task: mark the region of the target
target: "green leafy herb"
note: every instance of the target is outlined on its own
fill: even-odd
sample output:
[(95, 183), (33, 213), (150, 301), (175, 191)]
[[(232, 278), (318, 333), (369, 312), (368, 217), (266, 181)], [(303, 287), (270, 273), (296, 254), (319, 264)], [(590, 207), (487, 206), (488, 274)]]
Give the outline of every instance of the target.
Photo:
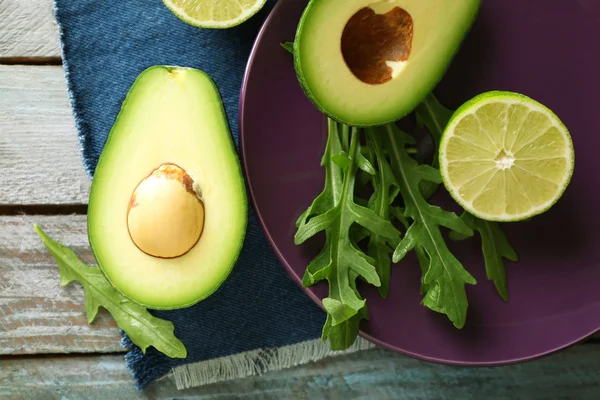
[(292, 42), (284, 42), (280, 44), (285, 50), (292, 54), (293, 54), (294, 50), (294, 43)]
[(120, 328), (127, 333), (133, 343), (140, 347), (144, 353), (149, 346), (153, 346), (159, 351), (172, 358), (185, 358), (187, 354), (185, 346), (174, 336), (174, 326), (171, 322), (152, 316), (147, 309), (132, 302), (119, 293), (110, 283), (99, 269), (85, 265), (71, 250), (48, 237), (39, 226), (34, 225), (35, 230), (58, 264), (61, 285), (64, 286), (74, 281), (80, 282), (85, 292), (85, 309), (88, 321), (92, 323), (96, 317), (100, 307), (107, 309), (111, 314)]
[(347, 125), (338, 123), (341, 144), (344, 151), (347, 152), (349, 151), (350, 137), (350, 127)]
[[(480, 232), (488, 279), (493, 280), (502, 298), (507, 300), (506, 276), (502, 258), (517, 261), (517, 255), (497, 223), (484, 221), (466, 213), (461, 217), (428, 203), (427, 199), (434, 194), (442, 182), (439, 171), (438, 148), (442, 134), (453, 112), (445, 107), (431, 93), (416, 110), (418, 123), (430, 131), (434, 144), (434, 156), (432, 165), (421, 165), (409, 155), (415, 153), (414, 139), (391, 124), (381, 127), (367, 129), (366, 145), (361, 147), (358, 129), (329, 120), (329, 137), (321, 165), (326, 169), (325, 189), (298, 220), (295, 243), (300, 244), (321, 231), (326, 231), (326, 243), (320, 254), (308, 265), (303, 280), (303, 286), (310, 286), (322, 280), (329, 281), (329, 296), (322, 301), (328, 315), (322, 334), (324, 340), (329, 339), (331, 348), (335, 350), (345, 349), (353, 343), (358, 333), (360, 321), (369, 317), (366, 301), (361, 297), (356, 287), (356, 279), (360, 278), (377, 287), (382, 297), (388, 297), (392, 261), (397, 263), (410, 251), (415, 250), (422, 271), (421, 290), (424, 305), (434, 311), (445, 314), (458, 329), (465, 325), (468, 306), (465, 285), (475, 285), (476, 281), (449, 249), (442, 233), (442, 228), (449, 228), (451, 238), (457, 240), (473, 236), (475, 230)], [(357, 195), (367, 184), (372, 187), (373, 193), (368, 202)], [(407, 229), (403, 239), (390, 221), (396, 219)], [(402, 198), (404, 209), (393, 204), (397, 196)], [(282, 44), (286, 50), (293, 52), (293, 43)], [(366, 254), (362, 249), (366, 243)]]
[[(504, 301), (508, 301), (508, 293), (506, 281), (506, 273), (502, 258), (517, 262), (518, 258), (516, 253), (510, 244), (498, 223), (482, 220), (468, 213), (464, 213), (462, 218), (469, 227), (479, 232), (482, 240), (482, 250), (485, 261), (487, 277), (493, 281), (500, 295)], [(416, 113), (419, 124), (427, 127), (434, 141), (434, 150), (433, 166), (437, 168), (440, 164), (437, 153), (442, 134), (451, 117), (454, 113), (442, 105), (432, 93), (416, 108)], [(438, 185), (430, 182), (421, 182), (421, 189), (426, 199), (437, 190)], [(460, 235), (451, 232), (451, 238), (457, 240)]]
[[(420, 295), (426, 295), (431, 286), (432, 285), (425, 284), (424, 279), (426, 273), (429, 267), (430, 262), (428, 257), (423, 247), (419, 245), (415, 245), (414, 250), (421, 268), (422, 275), (421, 278), (421, 284)], [(403, 208), (396, 206), (390, 207), (390, 210), (392, 215), (401, 223), (405, 230), (408, 230), (410, 226), (410, 222), (405, 216), (405, 212)]]
[[(436, 156), (438, 150), (441, 137), (445, 128), (453, 114), (453, 111), (443, 106), (438, 100), (432, 92), (425, 99), (416, 109), (417, 121), (420, 126), (426, 126), (432, 136), (434, 143), (434, 149)], [(438, 157), (434, 156), (434, 167), (438, 162)]]
[[(328, 312), (327, 317), (322, 333), (323, 340), (329, 339), (330, 346), (331, 350), (337, 351), (347, 349), (353, 344), (357, 337), (361, 320), (365, 319), (369, 319), (369, 312), (367, 306), (365, 305), (354, 315), (348, 319), (334, 326), (333, 317)], [(356, 281), (358, 274), (353, 271), (349, 271), (350, 285), (356, 296), (360, 296), (356, 287)]]
[[(390, 208), (399, 191), (399, 186), (388, 162), (385, 157), (383, 138), (371, 129), (367, 130), (367, 143), (373, 154), (371, 157), (377, 161), (377, 173), (373, 176), (372, 183), (374, 192), (367, 206), (374, 211), (378, 216), (387, 221), (390, 221)], [(372, 233), (368, 243), (368, 250), (367, 254), (374, 259), (376, 269), (381, 281), (381, 286), (377, 289), (383, 298), (388, 298), (391, 273), (391, 257), (394, 250), (398, 243), (398, 239), (386, 237), (377, 233)]]
[[(336, 155), (343, 154), (341, 143), (338, 134), (338, 127), (335, 121), (328, 119), (328, 130), (329, 134), (325, 152), (320, 163), (325, 169), (325, 189), (315, 199), (311, 205), (297, 220), (296, 226), (299, 227), (307, 224), (309, 217), (322, 214), (335, 207), (341, 195), (343, 175), (342, 169), (332, 161)], [(314, 282), (310, 282), (307, 286)]]
[(468, 304), (465, 288), (466, 284), (476, 284), (476, 280), (466, 271), (460, 262), (449, 250), (442, 235), (440, 228), (445, 227), (465, 236), (471, 236), (474, 232), (455, 214), (429, 204), (423, 196), (419, 185), (424, 180), (439, 184), (441, 177), (438, 170), (428, 165), (420, 165), (406, 152), (405, 145), (415, 142), (412, 137), (401, 131), (393, 123), (379, 129), (386, 135), (391, 163), (396, 175), (405, 207), (405, 217), (410, 218), (412, 223), (394, 252), (393, 261), (398, 262), (411, 250), (418, 246), (422, 247), (429, 259), (429, 264), (424, 277), (424, 283), (428, 289), (423, 304), (432, 310), (446, 314), (457, 328), (462, 328), (466, 320)]
[[(417, 121), (419, 126), (426, 126), (430, 132), (433, 142), (433, 157), (432, 166), (439, 169), (439, 163), (438, 152), (439, 146), (443, 132), (451, 117), (454, 113), (442, 105), (432, 92), (417, 108), (416, 111)], [(420, 186), (424, 197), (428, 199), (437, 191), (439, 184), (427, 181), (422, 181)]]
[[(462, 216), (463, 221), (472, 229), (476, 231), (480, 234), (482, 243), (482, 251), (484, 256), (487, 278), (493, 282), (498, 292), (504, 301), (508, 301), (508, 292), (506, 278), (506, 273), (503, 261), (504, 258), (514, 262), (518, 262), (518, 256), (503, 232), (498, 223), (482, 220), (466, 212)], [(465, 238), (458, 235), (451, 235), (451, 239), (460, 239)]]
[(323, 191), (298, 221), (298, 230), (295, 236), (295, 243), (299, 245), (323, 230), (326, 234), (326, 243), (319, 255), (308, 265), (303, 280), (303, 286), (309, 286), (322, 280), (327, 280), (329, 284), (329, 296), (323, 300), (323, 305), (328, 314), (323, 333), (323, 340), (329, 339), (331, 349), (344, 349), (355, 340), (360, 320), (367, 317), (366, 302), (360, 297), (355, 285), (356, 278), (360, 277), (368, 283), (378, 287), (382, 284), (374, 265), (375, 261), (354, 244), (350, 236), (350, 227), (356, 223), (372, 232), (390, 239), (397, 239), (399, 234), (392, 224), (379, 216), (371, 209), (356, 204), (354, 197), (355, 178), (359, 165), (359, 131), (355, 128), (351, 128), (349, 150), (344, 152), (339, 127), (335, 122), (329, 120), (329, 133), (325, 154), (321, 162), (326, 170), (326, 183)]

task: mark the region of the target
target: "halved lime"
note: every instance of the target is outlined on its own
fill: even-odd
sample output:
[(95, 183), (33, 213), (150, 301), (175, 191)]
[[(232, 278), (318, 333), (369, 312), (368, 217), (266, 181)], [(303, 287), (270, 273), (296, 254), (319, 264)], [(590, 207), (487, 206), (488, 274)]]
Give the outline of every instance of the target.
[(163, 0), (163, 2), (178, 18), (191, 25), (202, 28), (215, 28), (220, 29), (229, 28), (240, 24), (248, 19), (259, 11), (264, 5), (267, 0)]
[(570, 134), (559, 118), (550, 109), (530, 98), (517, 93), (493, 91), (479, 95), (460, 107), (453, 116), (446, 128), (441, 141), (439, 155), (441, 172), (445, 186), (457, 202), (466, 210), (482, 219), (494, 221), (516, 221), (526, 219), (545, 212), (561, 197), (569, 183), (574, 169), (574, 150)]

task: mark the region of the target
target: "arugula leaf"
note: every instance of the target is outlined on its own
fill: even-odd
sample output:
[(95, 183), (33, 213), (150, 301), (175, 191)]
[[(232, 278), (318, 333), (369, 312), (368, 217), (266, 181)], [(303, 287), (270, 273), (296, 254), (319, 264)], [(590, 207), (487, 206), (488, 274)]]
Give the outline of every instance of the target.
[(357, 164), (361, 171), (366, 172), (366, 173), (373, 176), (377, 173), (375, 169), (371, 163), (362, 153), (358, 152), (357, 155)]
[(35, 230), (56, 261), (60, 272), (60, 282), (63, 287), (74, 281), (80, 282), (85, 292), (85, 310), (89, 324), (93, 322), (101, 306), (109, 311), (120, 328), (127, 333), (133, 343), (140, 347), (144, 353), (149, 346), (153, 346), (159, 351), (172, 358), (184, 358), (188, 355), (186, 349), (182, 342), (174, 336), (174, 326), (171, 322), (153, 316), (143, 307), (129, 300), (112, 287), (99, 268), (89, 267), (82, 262), (71, 250), (48, 237), (39, 226), (34, 225)]
[[(508, 241), (499, 224), (495, 222), (485, 221), (465, 212), (462, 218), (470, 228), (479, 232), (482, 239), (482, 251), (485, 259), (486, 271), (488, 279), (493, 281), (498, 292), (504, 301), (508, 301), (508, 292), (506, 282), (506, 273), (502, 258), (516, 262), (518, 258), (516, 253)], [(442, 105), (432, 92), (416, 109), (417, 118), (419, 125), (427, 127), (433, 139), (435, 146), (433, 166), (437, 168), (439, 166), (438, 149), (442, 134), (451, 117), (453, 112)], [(421, 189), (426, 199), (436, 191), (438, 185), (422, 181)], [(460, 240), (465, 239), (454, 232), (450, 234), (453, 240)]]
[[(430, 284), (425, 284), (424, 279), (426, 273), (429, 267), (430, 262), (426, 252), (421, 245), (416, 245), (413, 250), (414, 250), (416, 255), (422, 272), (420, 294), (425, 296), (432, 285)], [(410, 226), (410, 221), (404, 216), (405, 212), (403, 208), (396, 206), (390, 208), (391, 213), (402, 225), (404, 229), (408, 230)]]
[(292, 54), (294, 53), (294, 42), (284, 42), (280, 44), (285, 50)]
[(321, 160), (321, 166), (325, 168), (325, 189), (315, 199), (311, 205), (298, 219), (296, 223), (296, 227), (304, 226), (308, 223), (308, 219), (313, 216), (322, 214), (335, 207), (341, 197), (343, 173), (341, 168), (334, 162), (335, 156), (344, 154), (338, 134), (338, 127), (335, 121), (328, 119), (328, 129), (329, 135), (326, 146), (325, 152)]
[(349, 151), (350, 133), (350, 127), (347, 125), (338, 123), (341, 144), (344, 151), (347, 152)]
[[(372, 159), (376, 159), (377, 171), (375, 175), (372, 179), (372, 184), (374, 192), (369, 202), (368, 207), (374, 211), (380, 217), (388, 221), (390, 220), (390, 208), (392, 203), (399, 193), (399, 186), (388, 162), (385, 157), (383, 138), (371, 129), (367, 129), (367, 140), (368, 146), (372, 153)], [(372, 233), (369, 241), (367, 254), (374, 259), (376, 269), (381, 281), (381, 286), (377, 288), (380, 294), (383, 298), (388, 298), (391, 273), (391, 256), (398, 243), (396, 238), (391, 239), (376, 233)]]
[(429, 259), (429, 265), (424, 277), (424, 285), (433, 285), (428, 288), (423, 304), (432, 310), (446, 314), (457, 328), (462, 328), (466, 320), (468, 303), (464, 284), (476, 284), (476, 280), (464, 268), (460, 262), (449, 250), (441, 233), (441, 227), (445, 227), (469, 237), (474, 233), (457, 215), (427, 203), (420, 190), (420, 183), (424, 180), (440, 184), (442, 179), (437, 169), (427, 165), (420, 165), (406, 152), (405, 145), (414, 142), (414, 138), (399, 130), (393, 123), (380, 128), (386, 136), (392, 166), (395, 171), (405, 205), (405, 215), (413, 221), (394, 252), (393, 261), (398, 262), (411, 250), (418, 246), (423, 248)]
[[(323, 338), (329, 338), (330, 348), (335, 351), (344, 350), (350, 347), (354, 342), (358, 334), (360, 322), (363, 319), (369, 319), (369, 312), (366, 305), (358, 311), (357, 314), (345, 321), (337, 325), (333, 325), (333, 318), (329, 313), (321, 334)], [(350, 279), (350, 285), (355, 292), (358, 297), (359, 294), (356, 288), (356, 281), (357, 275), (354, 271), (350, 271), (349, 275)]]
[[(484, 220), (478, 218), (469, 213), (465, 212), (462, 216), (463, 221), (472, 229), (476, 231), (480, 234), (482, 243), (482, 251), (484, 256), (487, 279), (493, 281), (499, 294), (506, 303), (508, 300), (508, 294), (506, 272), (503, 261), (503, 258), (514, 262), (518, 262), (518, 255), (508, 240), (498, 223)], [(458, 235), (451, 235), (450, 237), (455, 240), (463, 239)]]
[[(439, 146), (443, 132), (454, 112), (444, 107), (437, 99), (432, 92), (415, 110), (417, 118), (417, 124), (422, 127), (427, 127), (433, 140), (433, 157), (432, 166), (439, 169), (439, 158), (438, 156)], [(439, 184), (427, 181), (422, 181), (420, 187), (424, 197), (428, 199), (437, 191)]]
[[(353, 224), (358, 224), (372, 232), (391, 239), (398, 238), (398, 232), (390, 222), (383, 219), (370, 209), (356, 204), (354, 200), (354, 188), (356, 175), (358, 168), (359, 140), (359, 131), (355, 128), (350, 129), (350, 143), (348, 152), (343, 151), (338, 125), (330, 119), (328, 140), (322, 164), (326, 169), (326, 183), (325, 188), (299, 220), (298, 230), (295, 236), (295, 244), (299, 245), (323, 230), (326, 234), (326, 243), (320, 254), (308, 265), (302, 282), (305, 287), (326, 279), (329, 284), (329, 296), (322, 301), (323, 305), (328, 314), (328, 319), (323, 330), (323, 340), (329, 338), (331, 347), (339, 349), (347, 347), (350, 336), (354, 342), (358, 324), (366, 315), (366, 301), (361, 298), (355, 287), (356, 278), (360, 277), (374, 286), (380, 286), (381, 282), (374, 265), (374, 260), (353, 244), (350, 234), (350, 229)], [(348, 159), (349, 163), (334, 162), (338, 155)], [(344, 323), (343, 327), (335, 328)]]
[(440, 141), (445, 128), (454, 112), (441, 104), (432, 92), (424, 100), (416, 109), (417, 121), (418, 125), (427, 127), (432, 137), (434, 144), (434, 166), (438, 165), (438, 157), (437, 157)]

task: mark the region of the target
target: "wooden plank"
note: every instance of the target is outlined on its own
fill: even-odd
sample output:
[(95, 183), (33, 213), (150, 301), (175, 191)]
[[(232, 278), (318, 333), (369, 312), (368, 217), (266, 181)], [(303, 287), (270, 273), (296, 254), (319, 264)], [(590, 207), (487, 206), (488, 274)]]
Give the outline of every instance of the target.
[[(80, 356), (44, 358), (23, 357), (0, 360), (0, 399), (67, 399), (71, 400), (80, 399), (135, 399), (148, 398), (147, 395), (135, 391), (132, 378), (125, 365), (124, 356), (112, 355), (108, 356)], [(161, 389), (175, 394), (174, 385), (170, 385)], [(167, 386), (161, 383), (157, 386)]]
[(103, 309), (94, 324), (89, 325), (84, 312), (84, 298), (82, 289), (77, 283), (62, 288), (59, 283), (59, 274), (54, 261), (33, 230), (32, 224), (37, 223), (52, 237), (71, 248), (88, 263), (94, 263), (87, 239), (86, 217), (81, 215), (62, 215), (60, 216), (0, 216), (0, 354), (13, 354), (116, 352), (126, 351), (120, 345), (120, 336), (116, 325), (108, 313)]
[(600, 367), (600, 344), (578, 346), (559, 354), (528, 363), (505, 367), (487, 368), (457, 368), (422, 362), (380, 349), (330, 359), (326, 361), (249, 378), (231, 381), (176, 392), (172, 379), (162, 379), (142, 393), (136, 392), (122, 356), (40, 358), (32, 357), (0, 360), (0, 397), (26, 399), (137, 399), (142, 398), (163, 399), (172, 398), (269, 400), (290, 399), (396, 399), (531, 400), (561, 399), (596, 400), (600, 393), (600, 384), (597, 373)]
[(0, 65), (0, 188), (0, 205), (7, 204), (85, 204), (88, 198), (90, 182), (83, 170), (74, 123), (66, 90), (63, 70), (61, 66), (32, 66)]
[(58, 38), (58, 28), (54, 20), (52, 0), (0, 0), (0, 58), (25, 57), (60, 57), (60, 48)]
[(36, 222), (53, 238), (70, 247), (85, 261), (91, 264), (95, 262), (88, 245), (86, 219), (84, 215), (39, 216), (0, 216), (0, 354), (11, 354), (117, 352), (125, 350), (119, 346), (119, 334), (112, 318), (104, 310), (93, 325), (88, 324), (84, 314), (84, 299), (81, 287), (75, 283), (64, 288), (59, 285), (58, 271), (55, 263), (33, 230), (31, 225)]

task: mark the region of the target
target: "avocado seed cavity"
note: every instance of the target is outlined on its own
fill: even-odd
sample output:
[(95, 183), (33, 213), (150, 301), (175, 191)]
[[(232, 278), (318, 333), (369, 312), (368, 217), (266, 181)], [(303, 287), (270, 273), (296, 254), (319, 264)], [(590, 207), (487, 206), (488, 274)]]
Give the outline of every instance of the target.
[(411, 52), (413, 36), (413, 19), (407, 11), (397, 6), (393, 7), (393, 3), (389, 1), (381, 1), (359, 10), (349, 19), (343, 31), (341, 39), (341, 48), (343, 57), (349, 69), (361, 81), (368, 84), (383, 84), (398, 76), (406, 64)]
[(193, 179), (185, 170), (174, 164), (162, 164), (140, 183), (135, 189), (130, 200), (127, 216), (127, 223), (130, 237), (136, 246), (142, 251), (152, 256), (162, 258), (173, 258), (181, 256), (193, 248), (199, 240), (203, 230), (205, 213), (204, 207), (199, 190)]

